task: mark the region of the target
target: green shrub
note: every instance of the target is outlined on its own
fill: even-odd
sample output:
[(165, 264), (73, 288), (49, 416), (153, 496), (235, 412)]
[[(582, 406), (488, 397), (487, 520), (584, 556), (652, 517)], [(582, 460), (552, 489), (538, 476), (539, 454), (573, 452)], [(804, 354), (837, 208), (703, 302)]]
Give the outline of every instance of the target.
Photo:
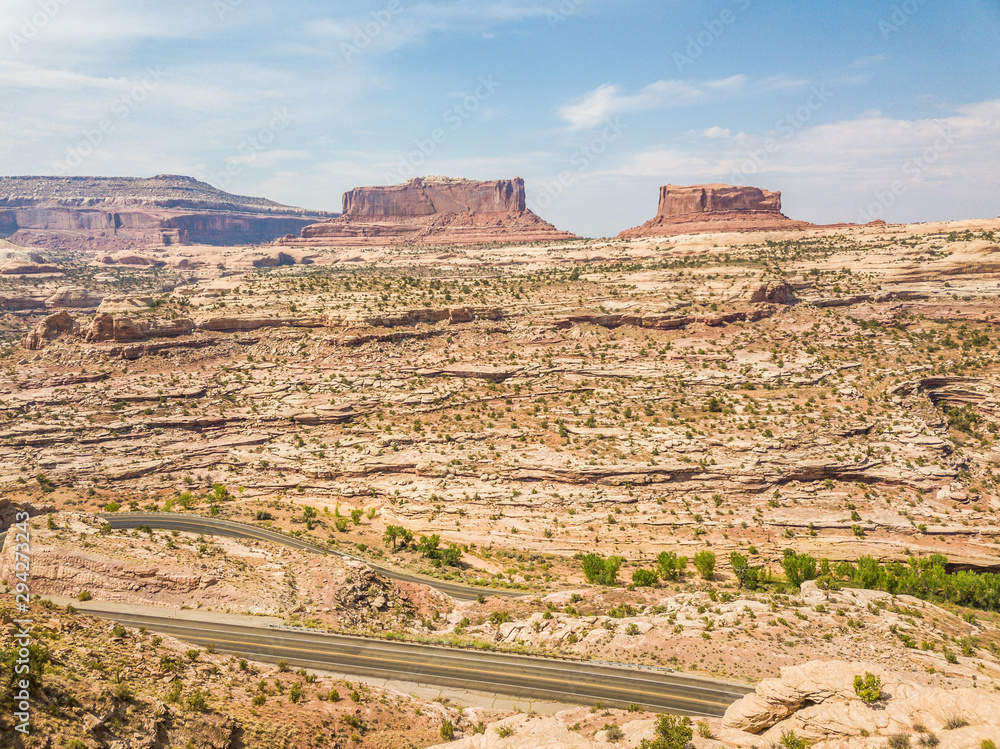
[(77, 596), (78, 600), (82, 602), (91, 600), (92, 596), (89, 591), (83, 590)]
[(664, 551), (657, 556), (657, 566), (660, 576), (665, 580), (676, 580), (681, 577), (687, 565), (687, 557), (677, 555), (676, 553)]
[(589, 583), (607, 586), (611, 586), (617, 584), (617, 575), (623, 560), (620, 556), (611, 556), (607, 558), (595, 553), (591, 553), (583, 556), (581, 563), (585, 577)]
[(760, 580), (760, 573), (759, 568), (750, 566), (749, 562), (747, 557), (734, 551), (730, 555), (729, 560), (735, 576), (740, 587), (750, 590), (754, 590), (759, 586)]
[(504, 725), (496, 726), (496, 731), (499, 738), (506, 738), (515, 735), (515, 729), (512, 725), (506, 724)]
[(196, 690), (187, 697), (186, 702), (188, 708), (193, 711), (205, 711), (207, 708), (207, 696), (200, 690)]
[(783, 732), (779, 744), (784, 749), (807, 749), (810, 745), (808, 741), (796, 735), (794, 731), (790, 731), (788, 732)]
[(863, 676), (857, 674), (854, 678), (854, 688), (857, 695), (861, 700), (867, 704), (872, 704), (878, 702), (882, 699), (882, 686), (881, 679), (877, 676), (867, 671)]
[(785, 549), (782, 564), (788, 583), (796, 588), (800, 588), (803, 582), (817, 578), (817, 560), (808, 554), (797, 554), (793, 549)]
[(906, 734), (900, 733), (889, 735), (887, 745), (888, 749), (911, 749), (910, 737)]
[(697, 553), (694, 557), (694, 564), (700, 576), (706, 580), (711, 580), (713, 576), (716, 563), (716, 556), (713, 552), (705, 550)]
[(645, 569), (638, 569), (633, 572), (632, 579), (633, 584), (637, 587), (652, 587), (656, 585), (658, 581), (657, 571)]
[(625, 732), (619, 726), (612, 724), (606, 724), (603, 729), (606, 733), (606, 742), (615, 742), (619, 741), (625, 737)]
[(693, 734), (690, 718), (668, 714), (659, 714), (655, 728), (656, 738), (643, 740), (640, 745), (640, 749), (685, 749), (691, 741)]
[(440, 728), (440, 735), (442, 739), (449, 742), (454, 740), (455, 731), (452, 721), (445, 719), (443, 719)]

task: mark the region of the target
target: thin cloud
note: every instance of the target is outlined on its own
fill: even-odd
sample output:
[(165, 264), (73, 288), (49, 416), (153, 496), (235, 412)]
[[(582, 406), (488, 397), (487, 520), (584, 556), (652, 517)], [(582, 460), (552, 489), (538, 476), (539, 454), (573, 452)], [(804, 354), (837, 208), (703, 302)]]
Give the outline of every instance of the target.
[(652, 83), (633, 94), (625, 94), (619, 85), (605, 84), (593, 90), (574, 102), (564, 106), (559, 111), (560, 116), (569, 123), (571, 129), (578, 130), (591, 128), (596, 126), (613, 116), (633, 112), (639, 112), (691, 104), (704, 99), (706, 92), (695, 86), (678, 80), (665, 80)]

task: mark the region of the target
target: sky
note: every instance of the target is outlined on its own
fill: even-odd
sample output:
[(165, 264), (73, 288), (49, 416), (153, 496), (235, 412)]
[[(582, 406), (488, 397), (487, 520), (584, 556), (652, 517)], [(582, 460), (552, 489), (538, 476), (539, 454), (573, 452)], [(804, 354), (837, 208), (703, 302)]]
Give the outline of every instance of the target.
[(1000, 217), (1000, 3), (996, 0), (704, 0), (376, 0), (283, 0), (4, 0), (0, 22), (0, 175), (192, 176), (232, 192), (320, 210), (340, 210), (342, 193), (356, 186), (400, 183), (414, 176), (439, 175), (477, 179), (525, 178), (529, 207), (560, 228), (588, 236), (610, 236), (654, 217), (661, 184), (727, 183), (781, 190), (785, 215), (819, 223), (868, 221), (911, 222)]

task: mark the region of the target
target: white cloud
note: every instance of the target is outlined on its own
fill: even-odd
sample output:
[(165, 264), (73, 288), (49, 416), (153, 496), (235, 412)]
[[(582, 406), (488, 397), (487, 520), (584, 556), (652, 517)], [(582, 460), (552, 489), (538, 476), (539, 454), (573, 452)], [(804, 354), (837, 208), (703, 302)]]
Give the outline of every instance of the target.
[(572, 128), (577, 130), (595, 127), (612, 116), (632, 112), (638, 112), (688, 104), (701, 100), (704, 96), (704, 92), (695, 86), (678, 80), (655, 81), (633, 94), (624, 94), (620, 86), (609, 84), (604, 84), (575, 101), (562, 107), (559, 112)]
[(911, 221), (997, 213), (995, 196), (1000, 189), (1000, 99), (959, 106), (947, 117), (906, 120), (874, 111), (849, 119), (803, 127), (792, 132), (772, 131), (735, 135), (721, 126), (689, 134), (686, 147), (657, 147), (634, 153), (621, 165), (606, 175), (609, 180), (622, 176), (658, 178), (659, 183), (737, 182), (785, 191), (785, 204), (794, 206), (793, 216), (815, 221), (856, 221), (860, 208), (894, 189), (898, 192), (886, 210), (886, 220)]
[(20, 89), (64, 89), (77, 90), (81, 88), (113, 89), (122, 87), (128, 82), (124, 79), (95, 77), (66, 70), (44, 68), (21, 62), (0, 60), (0, 87)]

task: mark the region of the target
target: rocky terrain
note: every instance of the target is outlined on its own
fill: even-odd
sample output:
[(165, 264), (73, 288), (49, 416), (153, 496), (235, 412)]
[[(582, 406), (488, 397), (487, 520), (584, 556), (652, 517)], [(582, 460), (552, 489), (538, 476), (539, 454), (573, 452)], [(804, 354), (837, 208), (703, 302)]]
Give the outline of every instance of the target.
[[(4, 521), (20, 506), (33, 515), (39, 594), (257, 614), (339, 631), (642, 664), (761, 684), (756, 702), (694, 734), (695, 746), (770, 746), (788, 732), (822, 746), (884, 746), (889, 735), (906, 734), (913, 745), (933, 732), (943, 746), (979, 747), (995, 717), (976, 700), (995, 691), (1000, 675), (1000, 601), (991, 582), (974, 595), (943, 583), (1000, 571), (997, 310), (1000, 220), (896, 226), (836, 227), (505, 245), (341, 244), (335, 239), (262, 248), (169, 247), (99, 255), (5, 247), (12, 272), (0, 274), (0, 463)], [(183, 511), (265, 525), (383, 564), (524, 596), (459, 602), (415, 584), (392, 584), (349, 562), (256, 543), (153, 530), (109, 531), (94, 512)], [(558, 717), (507, 716), (514, 732), (456, 730), (457, 746), (608, 746), (606, 723), (622, 727), (624, 747), (654, 736), (654, 717), (584, 708)], [(846, 680), (866, 671), (879, 674), (889, 698), (875, 711), (858, 702)], [(932, 584), (885, 591), (885, 571), (932, 569)], [(401, 197), (356, 193), (351, 210), (399, 213)], [(793, 580), (787, 550), (830, 564)], [(948, 700), (968, 707), (966, 727), (944, 728)], [(514, 183), (478, 192), (480, 203), (517, 198)], [(620, 560), (606, 576), (584, 568), (591, 552)], [(5, 548), (0, 574), (10, 580), (12, 559)], [(442, 741), (431, 731), (414, 745)], [(675, 568), (663, 554), (687, 558)], [(779, 205), (763, 193), (756, 205)]]
[(302, 230), (301, 237), (283, 239), (280, 244), (312, 247), (335, 246), (339, 247), (406, 244), (465, 245), (493, 242), (550, 242), (567, 239), (576, 239), (575, 235), (560, 231), (526, 208), (524, 181), (519, 178), (481, 182), (458, 178), (426, 177), (413, 179), (403, 185), (355, 188), (343, 195), (343, 213), (340, 217), (309, 226)]
[[(780, 678), (764, 680), (755, 691), (732, 706), (723, 718), (680, 722), (690, 737), (690, 747), (705, 749), (787, 746), (812, 746), (818, 749), (860, 749), (902, 746), (978, 747), (994, 743), (1000, 730), (1000, 706), (994, 685), (932, 686), (925, 675), (895, 672), (867, 662), (813, 661), (783, 670)], [(665, 735), (678, 736), (676, 732), (658, 732), (658, 720), (597, 707), (568, 710), (550, 717), (520, 715), (490, 723), (481, 735), (467, 736), (456, 741), (438, 745), (435, 749), (529, 749), (542, 746), (587, 749), (609, 745), (634, 748)], [(872, 675), (881, 683), (878, 698), (866, 703), (855, 690), (854, 679)]]
[(58, 250), (86, 249), (97, 252), (177, 245), (239, 245), (268, 242), (300, 230), (314, 221), (332, 215), (282, 205), (265, 199), (233, 195), (191, 178), (174, 175), (159, 175), (151, 178), (60, 177), (0, 177), (0, 235), (20, 244)]
[(641, 226), (621, 232), (620, 238), (650, 237), (712, 232), (804, 229), (811, 226), (808, 222), (794, 221), (781, 213), (781, 193), (768, 191), (756, 187), (709, 184), (688, 186), (668, 185), (661, 187), (657, 215)]

